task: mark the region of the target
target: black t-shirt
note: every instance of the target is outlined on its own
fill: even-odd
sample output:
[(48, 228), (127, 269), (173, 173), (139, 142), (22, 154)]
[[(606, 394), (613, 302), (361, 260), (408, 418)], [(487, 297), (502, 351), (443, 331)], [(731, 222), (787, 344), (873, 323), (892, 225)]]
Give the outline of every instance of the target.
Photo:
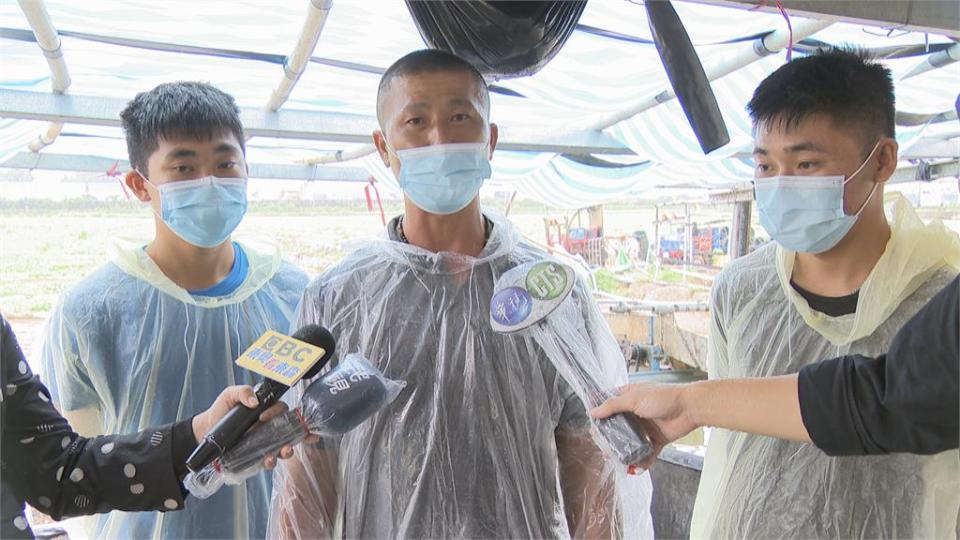
[(832, 317), (837, 317), (855, 313), (859, 297), (859, 291), (847, 296), (837, 297), (828, 297), (815, 294), (804, 289), (791, 280), (791, 285), (807, 302), (811, 309)]
[(960, 334), (960, 276), (940, 292), (894, 336), (888, 354), (875, 358), (851, 355), (805, 366), (799, 373), (799, 400), (803, 421), (814, 444), (829, 455), (856, 455), (901, 452), (932, 454), (957, 448), (960, 443)]

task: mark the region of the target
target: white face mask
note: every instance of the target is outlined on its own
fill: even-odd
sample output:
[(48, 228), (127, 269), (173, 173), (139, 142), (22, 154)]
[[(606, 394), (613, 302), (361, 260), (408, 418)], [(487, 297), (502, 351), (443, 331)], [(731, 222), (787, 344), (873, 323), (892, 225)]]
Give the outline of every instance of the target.
[(156, 189), (160, 193), (161, 212), (159, 217), (177, 236), (194, 246), (208, 248), (217, 246), (226, 241), (239, 224), (247, 211), (246, 178), (223, 178), (210, 176), (198, 179), (165, 183), (157, 186), (140, 173), (144, 180)]
[(455, 213), (466, 207), (477, 195), (485, 179), (490, 178), (492, 171), (489, 159), (489, 143), (462, 143), (440, 144), (394, 151), (388, 147), (401, 163), (398, 181), (402, 189), (418, 207), (431, 214), (446, 215)]
[(857, 170), (848, 176), (789, 176), (781, 175), (754, 180), (754, 192), (761, 224), (776, 242), (792, 251), (808, 253), (822, 253), (835, 247), (849, 232), (877, 190), (879, 184), (875, 183), (867, 199), (854, 215), (847, 215), (844, 210), (844, 186), (860, 173), (879, 148), (879, 141)]

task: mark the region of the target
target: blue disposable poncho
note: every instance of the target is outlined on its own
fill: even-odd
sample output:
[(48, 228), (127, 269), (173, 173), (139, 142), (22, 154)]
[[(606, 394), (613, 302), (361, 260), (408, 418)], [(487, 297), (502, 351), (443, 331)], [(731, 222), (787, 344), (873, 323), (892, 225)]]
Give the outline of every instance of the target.
[[(140, 244), (118, 241), (110, 261), (65, 293), (48, 321), (41, 353), (45, 379), (60, 410), (70, 417), (72, 411), (99, 420), (93, 428), (101, 434), (128, 433), (185, 419), (208, 408), (226, 385), (255, 383), (257, 377), (233, 364), (236, 357), (267, 329), (288, 333), (297, 303), (309, 279), (302, 271), (281, 260), (278, 248), (241, 243), (248, 259), (248, 276), (234, 292), (222, 297), (194, 296), (165, 277)], [(270, 492), (270, 476), (261, 473), (243, 485), (228, 488), (207, 500), (191, 500), (182, 511), (167, 513), (114, 513), (91, 517), (87, 529), (91, 538), (264, 538)], [(136, 497), (152, 488), (139, 482), (130, 468), (130, 497)]]

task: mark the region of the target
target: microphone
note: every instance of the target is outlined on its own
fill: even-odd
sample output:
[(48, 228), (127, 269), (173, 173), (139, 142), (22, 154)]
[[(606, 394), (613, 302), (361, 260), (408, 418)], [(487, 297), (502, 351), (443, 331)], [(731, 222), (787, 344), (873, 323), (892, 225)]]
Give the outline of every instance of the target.
[[(253, 409), (237, 403), (208, 433), (189, 457), (186, 463), (189, 470), (198, 472), (234, 445), (258, 420), (260, 415), (277, 402), (290, 386), (267, 377), (254, 388), (258, 403)], [(323, 356), (298, 379), (315, 377), (331, 358), (335, 349), (335, 339), (329, 331), (322, 327), (312, 324), (301, 328), (290, 337), (294, 339), (323, 349)], [(261, 338), (251, 349), (257, 346)], [(248, 356), (249, 350), (243, 354)]]
[(261, 470), (263, 458), (288, 445), (300, 444), (307, 436), (336, 437), (349, 432), (394, 401), (405, 385), (404, 381), (390, 380), (359, 353), (352, 353), (341, 359), (337, 366), (313, 381), (305, 390), (298, 407), (255, 427), (244, 435), (236, 445), (229, 449), (200, 472), (187, 475), (182, 484), (197, 498), (206, 499), (214, 494), (224, 485), (237, 485)]

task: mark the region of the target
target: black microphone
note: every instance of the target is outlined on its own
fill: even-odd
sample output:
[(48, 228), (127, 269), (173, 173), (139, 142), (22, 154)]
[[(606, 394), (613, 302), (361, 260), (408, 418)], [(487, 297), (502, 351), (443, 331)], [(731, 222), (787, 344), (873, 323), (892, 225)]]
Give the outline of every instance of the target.
[[(310, 433), (330, 437), (347, 433), (388, 404), (396, 394), (391, 392), (391, 385), (401, 387), (397, 382), (387, 380), (381, 374), (349, 367), (347, 373), (343, 373), (343, 361), (338, 368), (331, 370), (307, 387), (301, 399), (299, 410), (292, 410), (255, 429), (243, 437), (237, 445), (225, 452), (221, 459), (223, 469), (234, 472), (243, 471), (261, 462), (264, 457), (279, 450), (284, 446), (297, 443)], [(330, 378), (343, 377), (358, 373), (363, 376), (350, 378), (350, 386), (344, 390), (331, 391)]]
[[(195, 473), (201, 470), (228, 449), (235, 445), (240, 438), (258, 421), (260, 415), (279, 400), (284, 393), (289, 390), (289, 386), (270, 379), (265, 379), (254, 388), (258, 403), (257, 407), (251, 408), (238, 404), (221, 419), (207, 434), (190, 456), (186, 463), (188, 468)], [(323, 357), (306, 372), (301, 379), (308, 379), (316, 376), (331, 358), (335, 349), (335, 339), (328, 330), (317, 325), (311, 324), (301, 328), (290, 337), (325, 350)]]

